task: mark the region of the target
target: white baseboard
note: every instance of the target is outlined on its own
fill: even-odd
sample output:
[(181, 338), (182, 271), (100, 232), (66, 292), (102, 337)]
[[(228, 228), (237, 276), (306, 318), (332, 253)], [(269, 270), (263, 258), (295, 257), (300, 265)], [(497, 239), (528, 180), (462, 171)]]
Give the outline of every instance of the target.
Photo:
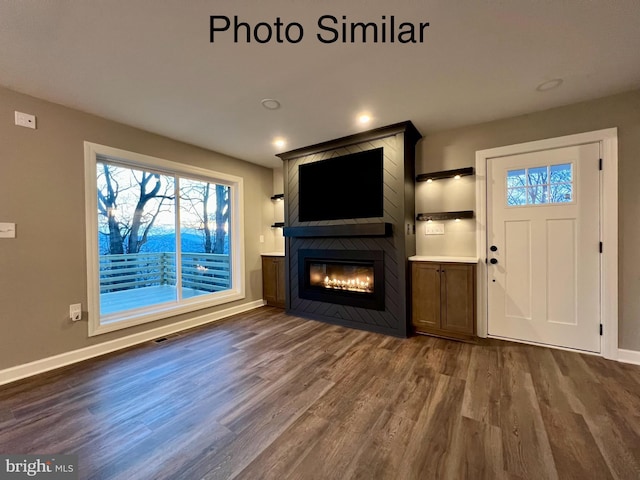
[(633, 364), (640, 365), (640, 351), (628, 350), (622, 349), (618, 349), (618, 356), (617, 360), (621, 362)]
[(220, 320), (236, 314), (245, 312), (263, 306), (265, 302), (262, 299), (189, 319), (106, 342), (38, 360), (6, 369), (0, 371), (0, 386), (14, 381), (38, 374), (122, 349), (151, 340), (191, 328)]

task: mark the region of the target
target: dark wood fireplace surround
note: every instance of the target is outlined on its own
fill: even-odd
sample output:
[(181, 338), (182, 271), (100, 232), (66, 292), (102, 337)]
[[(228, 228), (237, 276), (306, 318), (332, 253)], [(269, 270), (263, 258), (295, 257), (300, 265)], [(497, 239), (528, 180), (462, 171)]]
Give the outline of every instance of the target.
[[(411, 122), (407, 121), (280, 154), (284, 164), (285, 212), (285, 244), (286, 310), (292, 314), (325, 322), (402, 337), (406, 337), (410, 330), (409, 256), (415, 255), (415, 216), (414, 185), (415, 145), (422, 137)], [(298, 167), (302, 164), (382, 147), (384, 156), (384, 213), (382, 217), (333, 221), (300, 222), (298, 218)], [(358, 264), (371, 261), (376, 267), (374, 294), (368, 295), (339, 291), (329, 292), (310, 287), (305, 257)]]

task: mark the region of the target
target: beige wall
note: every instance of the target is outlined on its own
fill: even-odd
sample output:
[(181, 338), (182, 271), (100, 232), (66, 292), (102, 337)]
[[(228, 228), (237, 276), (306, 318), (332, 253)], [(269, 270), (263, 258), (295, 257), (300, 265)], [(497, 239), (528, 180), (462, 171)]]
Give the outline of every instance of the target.
[[(619, 347), (625, 349), (640, 350), (640, 231), (640, 90), (535, 113), (426, 135), (419, 146), (416, 174), (475, 165), (475, 152), (479, 150), (613, 127), (618, 127), (619, 154)], [(450, 180), (419, 184), (416, 193), (416, 212), (447, 210), (475, 209), (474, 178), (464, 177), (460, 181)], [(446, 222), (446, 235), (438, 237), (424, 235), (424, 222), (418, 222), (417, 251), (418, 255), (475, 255), (475, 224), (473, 220), (463, 220), (457, 224)]]
[[(273, 250), (273, 236), (270, 226), (273, 221), (273, 205), (269, 198), (273, 188), (273, 174), (272, 170), (44, 101), (0, 88), (0, 222), (15, 222), (17, 226), (17, 239), (0, 239), (0, 369), (17, 365), (124, 336), (218, 310), (261, 299), (260, 251)], [(84, 140), (239, 176), (244, 179), (244, 206), (246, 299), (232, 303), (91, 338), (87, 337), (87, 321), (72, 323), (68, 318), (69, 304), (81, 301), (86, 311), (87, 299), (85, 245), (85, 223), (83, 166)], [(14, 110), (35, 114), (37, 118), (37, 130), (14, 126)], [(259, 244), (259, 235), (265, 235), (265, 244)]]

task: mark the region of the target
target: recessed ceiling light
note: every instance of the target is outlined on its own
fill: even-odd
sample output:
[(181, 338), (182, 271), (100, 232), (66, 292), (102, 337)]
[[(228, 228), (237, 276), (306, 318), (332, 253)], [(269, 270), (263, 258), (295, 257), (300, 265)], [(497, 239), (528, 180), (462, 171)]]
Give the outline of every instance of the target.
[(372, 119), (370, 115), (368, 114), (362, 114), (358, 116), (358, 122), (363, 125), (365, 125), (371, 122)]
[(540, 84), (536, 87), (536, 90), (540, 92), (548, 91), (559, 87), (562, 85), (563, 81), (564, 80), (560, 78), (556, 78), (548, 81), (546, 81)]
[(280, 108), (281, 106), (280, 102), (274, 99), (264, 99), (260, 101), (263, 107), (269, 110), (276, 110)]
[(273, 140), (273, 145), (280, 148), (284, 147), (286, 145), (286, 141), (284, 139), (280, 138), (277, 138)]

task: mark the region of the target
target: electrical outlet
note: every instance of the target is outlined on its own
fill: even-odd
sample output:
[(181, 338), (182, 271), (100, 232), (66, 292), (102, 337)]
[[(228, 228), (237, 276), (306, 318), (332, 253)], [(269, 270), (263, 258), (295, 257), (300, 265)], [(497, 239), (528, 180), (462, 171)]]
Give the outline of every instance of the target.
[(15, 125), (21, 126), (33, 129), (36, 129), (36, 119), (35, 115), (33, 115), (21, 112), (15, 111)]
[(82, 318), (82, 305), (80, 304), (72, 304), (69, 309), (70, 319), (75, 322), (81, 320)]
[(264, 235), (260, 235), (259, 237), (259, 241), (260, 243), (264, 243), (265, 239)]

